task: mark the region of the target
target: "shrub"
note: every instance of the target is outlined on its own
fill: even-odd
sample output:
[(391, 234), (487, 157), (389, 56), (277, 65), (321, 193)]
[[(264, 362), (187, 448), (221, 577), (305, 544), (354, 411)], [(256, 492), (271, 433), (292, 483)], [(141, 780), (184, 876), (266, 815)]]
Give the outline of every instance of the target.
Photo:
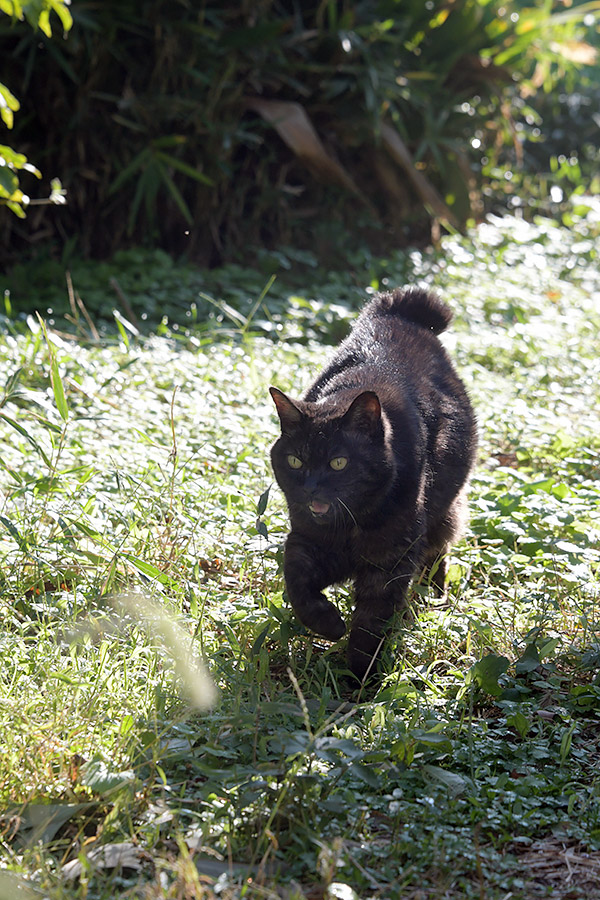
[(27, 101), (28, 114), (21, 117), (17, 135), (26, 148), (35, 150), (47, 171), (61, 175), (70, 193), (67, 210), (40, 210), (25, 229), (14, 222), (4, 228), (16, 248), (54, 233), (69, 251), (75, 247), (86, 255), (105, 256), (128, 244), (156, 243), (173, 252), (189, 250), (199, 262), (216, 263), (253, 244), (291, 243), (336, 251), (335, 228), (346, 223), (367, 233), (375, 224), (378, 242), (391, 236), (395, 243), (428, 234), (432, 217), (456, 229), (482, 209), (478, 178), (484, 152), (493, 171), (508, 140), (519, 155), (515, 124), (517, 89), (534, 91), (541, 60), (546, 88), (577, 64), (575, 48), (583, 48), (584, 19), (598, 4), (588, 3), (554, 12), (548, 1), (539, 9), (525, 8), (516, 0), (457, 0), (451, 5), (443, 0), (365, 0), (361, 2), (223, 4), (208, 0), (199, 8), (181, 0), (109, 0), (101, 4), (79, 1), (73, 10), (76, 27), (61, 47), (17, 25), (0, 33), (5, 48), (0, 76), (10, 67)]

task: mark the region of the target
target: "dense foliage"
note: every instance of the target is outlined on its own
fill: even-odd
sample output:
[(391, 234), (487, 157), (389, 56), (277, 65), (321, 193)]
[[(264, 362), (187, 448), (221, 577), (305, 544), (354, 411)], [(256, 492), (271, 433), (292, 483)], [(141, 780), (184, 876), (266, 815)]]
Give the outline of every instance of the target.
[[(0, 211), (4, 207), (20, 218), (25, 218), (25, 209), (32, 200), (20, 189), (19, 176), (23, 171), (41, 179), (41, 174), (37, 168), (27, 160), (25, 155), (2, 143), (0, 147)], [(70, 0), (5, 0), (0, 5), (0, 12), (9, 15), (13, 23), (18, 22), (27, 23), (36, 33), (39, 29), (48, 39), (52, 37), (51, 13), (55, 13), (66, 33), (72, 25), (72, 18), (66, 5)], [(14, 115), (20, 108), (20, 102), (7, 86), (0, 82), (0, 119), (5, 127), (12, 130), (14, 123)], [(58, 180), (53, 178), (50, 202), (63, 202), (64, 198)]]
[[(538, 178), (541, 171), (565, 186), (591, 179), (598, 153), (593, 148), (598, 122), (587, 114), (587, 100), (593, 93), (597, 0), (567, 4), (549, 1), (527, 7), (521, 0), (379, 0), (308, 2), (266, 0), (256, 3), (108, 0), (102, 3), (77, 0), (73, 5), (74, 26), (63, 42), (2, 17), (0, 79), (21, 97), (23, 108), (15, 123), (14, 138), (47, 178), (61, 177), (69, 196), (66, 208), (39, 206), (23, 224), (3, 212), (2, 239), (16, 254), (53, 237), (63, 252), (104, 257), (131, 244), (154, 243), (174, 252), (187, 250), (200, 262), (215, 264), (255, 245), (272, 246), (282, 241), (315, 250), (333, 262), (349, 231), (384, 246), (429, 235), (431, 217), (453, 228), (515, 192), (514, 184), (528, 187), (535, 207), (547, 207), (549, 182)], [(560, 136), (552, 124), (560, 102), (556, 85), (571, 99), (560, 107), (571, 120)], [(587, 64), (586, 72), (575, 80), (574, 72)]]
[[(119, 320), (99, 339), (82, 320), (80, 342), (38, 322), (3, 319), (0, 346), (4, 385), (0, 400), (0, 843), (0, 896), (98, 898), (225, 898), (471, 900), (593, 897), (600, 874), (600, 679), (600, 481), (598, 429), (599, 385), (600, 206), (590, 199), (574, 212), (571, 231), (547, 220), (494, 219), (466, 238), (446, 237), (440, 250), (373, 260), (355, 277), (372, 289), (409, 280), (438, 288), (457, 313), (446, 341), (470, 390), (481, 424), (481, 457), (471, 490), (471, 529), (452, 555), (448, 604), (436, 603), (421, 584), (412, 591), (416, 623), (399, 632), (387, 679), (376, 696), (349, 693), (342, 650), (308, 635), (292, 617), (281, 591), (280, 546), (288, 526), (282, 496), (273, 489), (267, 450), (278, 429), (267, 389), (269, 382), (296, 393), (323, 364), (322, 335), (339, 336), (359, 298), (347, 274), (332, 276), (321, 294), (314, 286), (282, 300), (256, 286), (244, 295), (241, 273), (222, 271), (214, 320), (139, 338)], [(201, 708), (209, 698), (198, 656), (203, 655), (220, 695), (211, 709)], [(344, 607), (350, 598), (342, 587), (334, 597)]]

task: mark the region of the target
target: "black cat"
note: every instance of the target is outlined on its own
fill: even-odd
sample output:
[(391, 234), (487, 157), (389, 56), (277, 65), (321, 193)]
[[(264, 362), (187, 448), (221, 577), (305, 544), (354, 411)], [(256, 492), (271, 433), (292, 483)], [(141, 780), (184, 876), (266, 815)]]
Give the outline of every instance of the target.
[(299, 400), (292, 400), (274, 386), (270, 390), (280, 419), (282, 433), (270, 452), (275, 476), (287, 500), (291, 523), (284, 554), (284, 573), (289, 601), (302, 624), (333, 642), (345, 633), (345, 624), (335, 605), (321, 592), (326, 586), (354, 578), (355, 604), (348, 644), (348, 665), (359, 679), (371, 672), (393, 612), (404, 606), (410, 579), (424, 569), (437, 591), (443, 594), (446, 571), (445, 553), (459, 534), (466, 512), (466, 490), (476, 451), (476, 420), (466, 392), (437, 336), (453, 318), (449, 307), (434, 295), (417, 287), (377, 295), (366, 307), (324, 371)]

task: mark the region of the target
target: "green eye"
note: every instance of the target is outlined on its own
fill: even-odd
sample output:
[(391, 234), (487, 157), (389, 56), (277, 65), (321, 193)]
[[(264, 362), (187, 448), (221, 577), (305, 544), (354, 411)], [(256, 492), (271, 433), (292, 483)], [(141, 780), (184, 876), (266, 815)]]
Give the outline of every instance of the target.
[(295, 456), (290, 454), (287, 458), (288, 465), (293, 469), (298, 469), (302, 467), (303, 463), (299, 458)]
[(329, 466), (336, 471), (340, 471), (344, 469), (348, 463), (348, 459), (345, 457), (337, 457), (330, 460)]

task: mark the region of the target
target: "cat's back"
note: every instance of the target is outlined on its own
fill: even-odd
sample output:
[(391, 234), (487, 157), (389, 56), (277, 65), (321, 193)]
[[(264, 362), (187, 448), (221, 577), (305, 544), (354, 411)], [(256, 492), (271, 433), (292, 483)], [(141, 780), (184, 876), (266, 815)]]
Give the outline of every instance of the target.
[(342, 343), (326, 367), (305, 395), (304, 400), (316, 401), (345, 388), (378, 389), (404, 386), (413, 381), (417, 371), (421, 380), (435, 372), (439, 375), (452, 372), (451, 364), (437, 336), (446, 329), (452, 318), (451, 309), (436, 295), (421, 288), (410, 287), (379, 294), (364, 307), (349, 335)]

